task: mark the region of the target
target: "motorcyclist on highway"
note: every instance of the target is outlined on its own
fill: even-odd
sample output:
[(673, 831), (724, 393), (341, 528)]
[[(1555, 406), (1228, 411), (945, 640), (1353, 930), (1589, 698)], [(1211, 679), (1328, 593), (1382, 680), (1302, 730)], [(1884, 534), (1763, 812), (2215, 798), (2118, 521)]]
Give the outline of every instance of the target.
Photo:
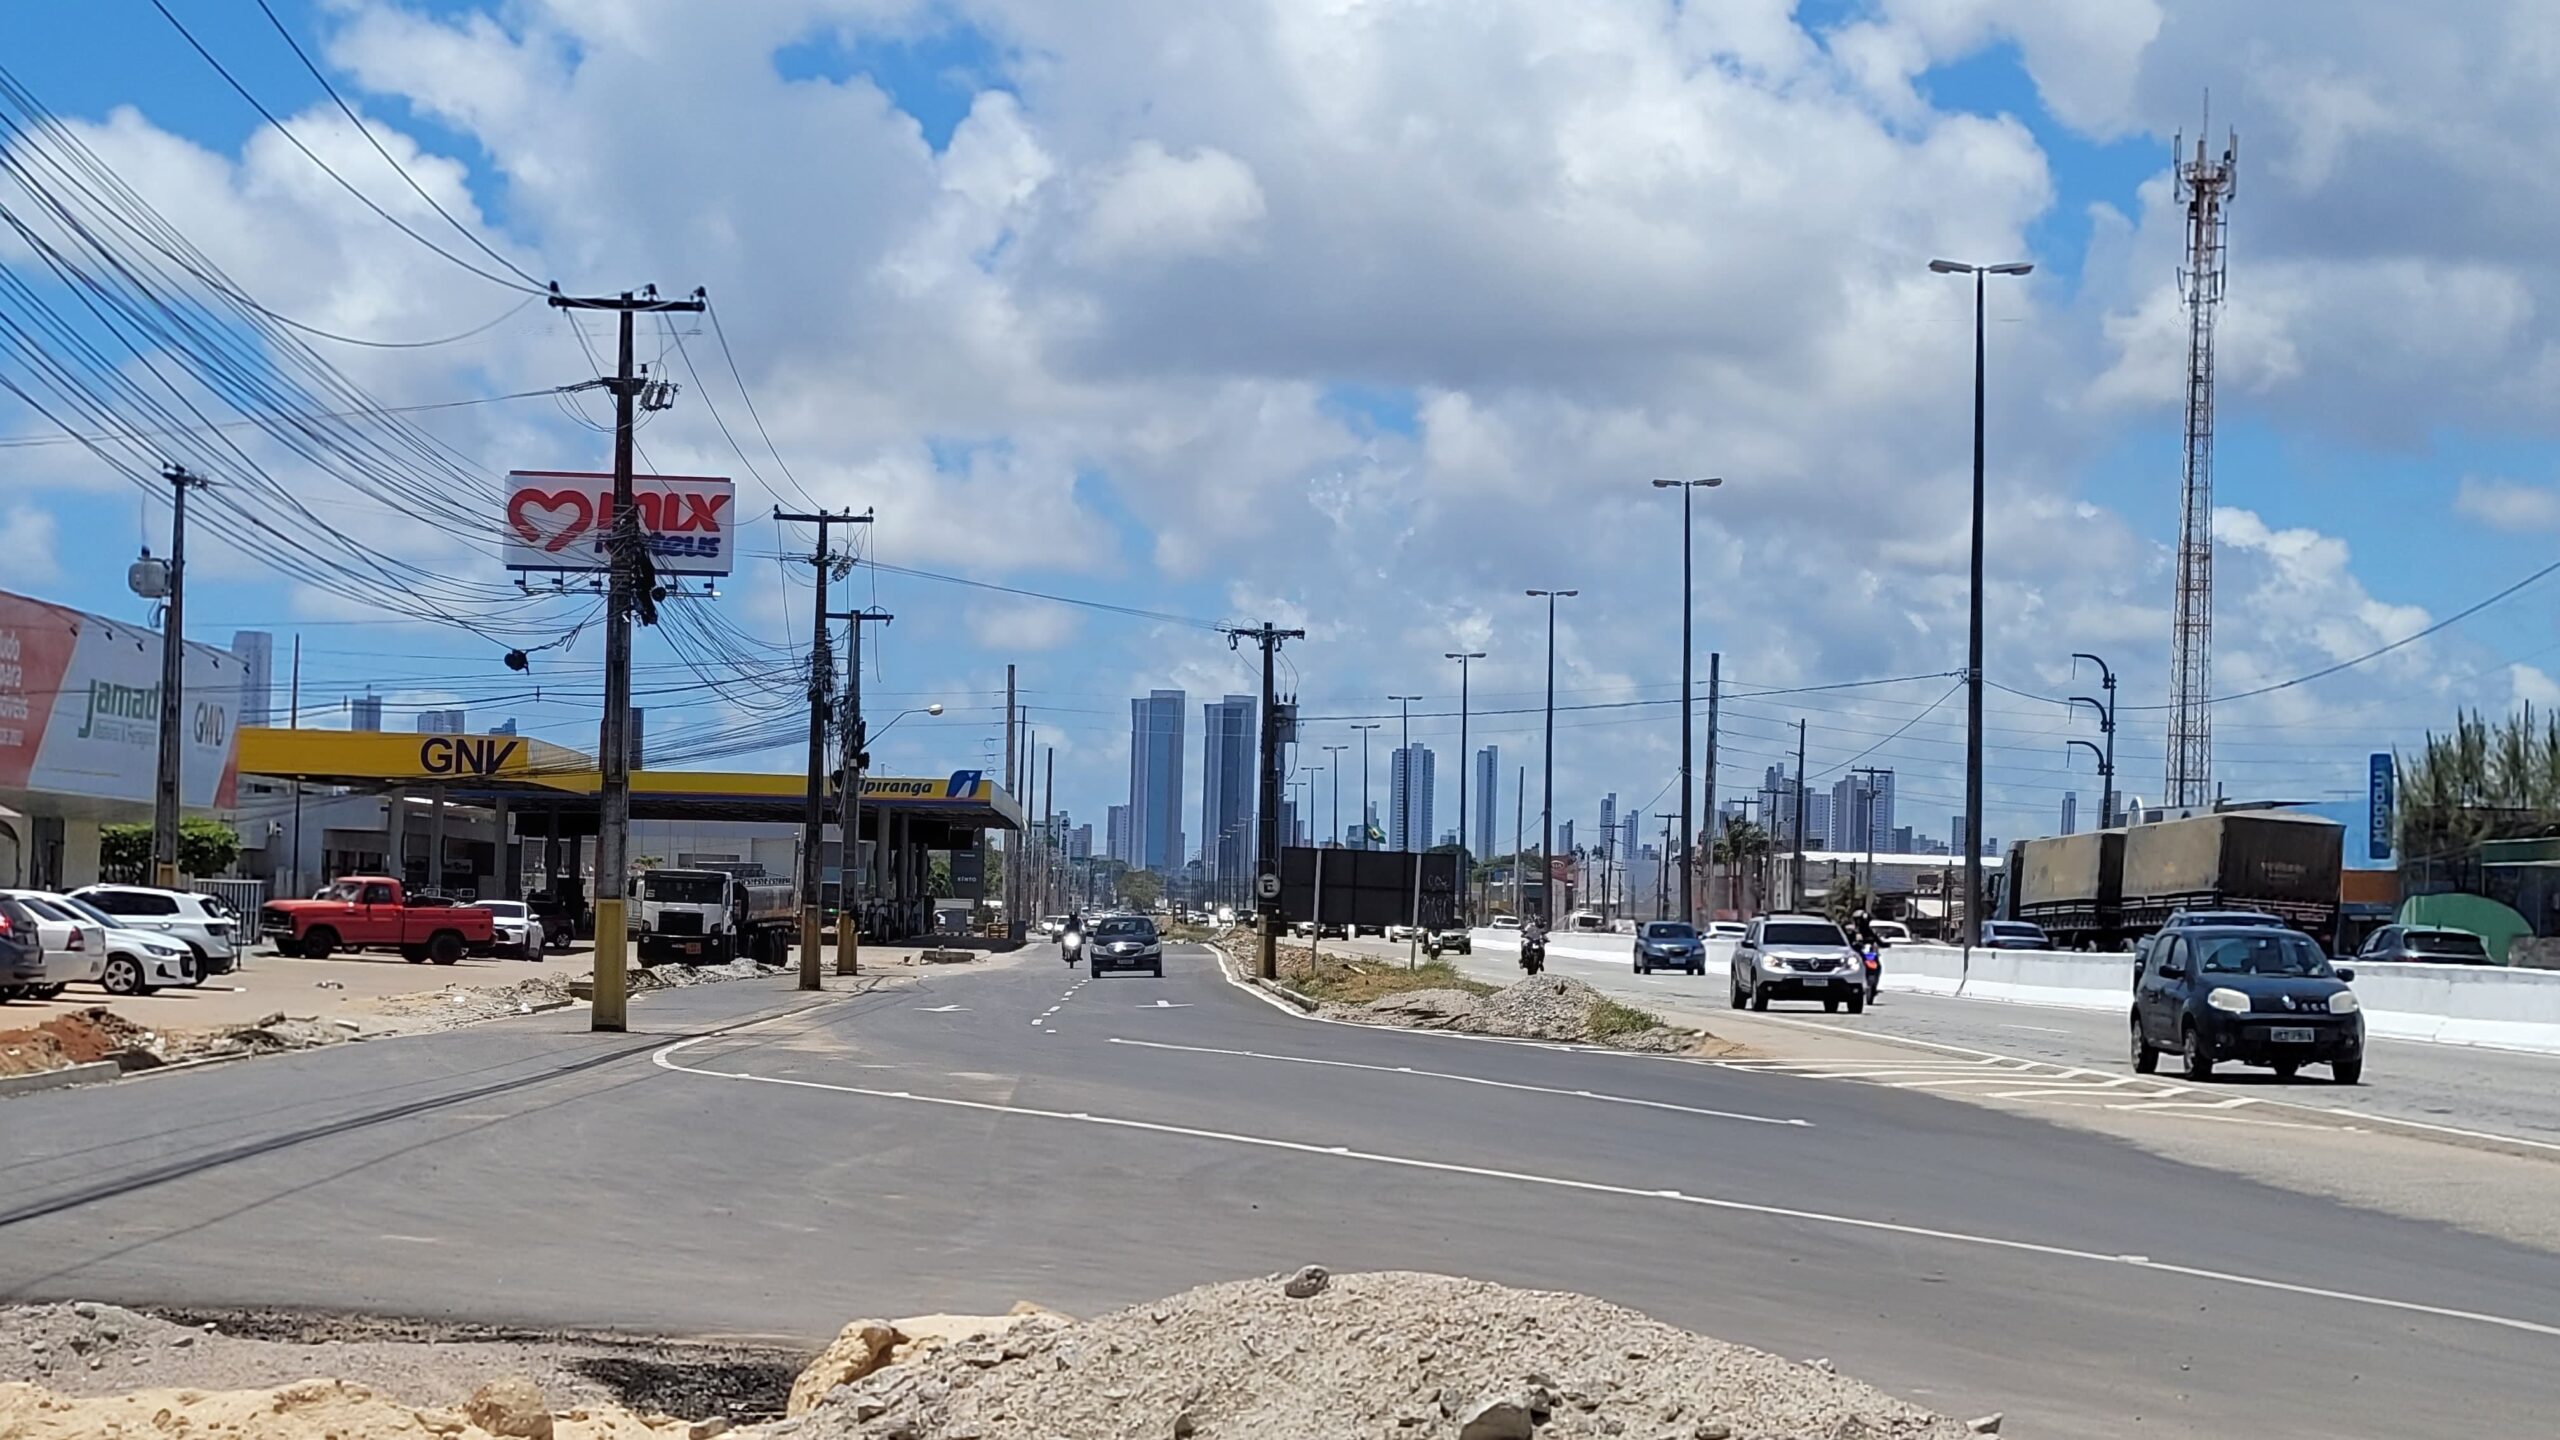
[(1072, 966), (1076, 964), (1084, 943), (1084, 927), (1080, 913), (1071, 910), (1059, 933), (1059, 943), (1065, 962)]
[(1548, 934), (1542, 920), (1533, 916), (1523, 925), (1521, 933), (1521, 966), (1533, 974), (1542, 970)]
[(1882, 942), (1873, 927), (1867, 912), (1862, 909), (1854, 912), (1850, 926), (1853, 943), (1858, 953), (1866, 999), (1873, 1003), (1880, 987)]

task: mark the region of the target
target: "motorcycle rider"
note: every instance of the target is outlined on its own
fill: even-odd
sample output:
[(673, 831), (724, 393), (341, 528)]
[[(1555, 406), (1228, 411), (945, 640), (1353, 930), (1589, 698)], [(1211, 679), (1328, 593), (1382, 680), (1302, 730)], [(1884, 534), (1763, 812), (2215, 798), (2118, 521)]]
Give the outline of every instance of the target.
[(1542, 971), (1548, 932), (1540, 918), (1531, 916), (1521, 930), (1521, 964), (1523, 969), (1533, 974)]
[(1080, 913), (1071, 909), (1060, 931), (1059, 942), (1064, 961), (1071, 966), (1076, 964), (1084, 942), (1083, 925)]
[(1853, 913), (1851, 928), (1852, 938), (1860, 957), (1867, 1000), (1873, 1002), (1880, 986), (1882, 943), (1873, 928), (1868, 913), (1862, 909)]

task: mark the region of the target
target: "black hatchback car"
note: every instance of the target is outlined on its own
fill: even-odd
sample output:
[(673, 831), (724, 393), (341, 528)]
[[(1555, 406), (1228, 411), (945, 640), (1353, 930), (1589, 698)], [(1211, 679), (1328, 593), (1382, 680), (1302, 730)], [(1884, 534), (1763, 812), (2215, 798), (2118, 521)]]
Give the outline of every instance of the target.
[(1086, 947), (1092, 974), (1097, 976), (1107, 970), (1142, 970), (1160, 978), (1164, 972), (1161, 939), (1152, 921), (1143, 915), (1108, 916), (1092, 922), (1086, 931)]
[(2358, 1084), (2363, 1068), (2365, 1029), (2349, 969), (2335, 969), (2312, 938), (2286, 928), (2229, 926), (2176, 928), (2155, 936), (2136, 952), (2130, 1050), (2135, 1071), (2152, 1074), (2162, 1053), (2180, 1054), (2187, 1078), (2206, 1080), (2220, 1060), (2269, 1067), (2288, 1080), (2305, 1064), (2327, 1064), (2338, 1084)]
[(0, 997), (13, 993), (24, 985), (43, 981), (45, 977), (44, 958), (36, 914), (19, 901), (0, 895)]

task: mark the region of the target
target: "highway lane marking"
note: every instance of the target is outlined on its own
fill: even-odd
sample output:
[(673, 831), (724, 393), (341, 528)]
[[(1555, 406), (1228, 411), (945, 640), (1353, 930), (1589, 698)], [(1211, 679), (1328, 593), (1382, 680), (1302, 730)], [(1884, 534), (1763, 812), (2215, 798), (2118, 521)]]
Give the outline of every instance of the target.
[(1330, 1156), (1363, 1163), (1672, 1204), (2073, 1261), (2130, 1268), (2275, 1293), (2471, 1323), (2560, 1340), (2560, 1325), (2378, 1295), (2363, 1294), (2245, 1274), (2005, 1237), (1670, 1190), (1636, 1187), (1565, 1176), (1458, 1163), (1080, 1111), (1066, 1112), (1012, 1104), (694, 1067), (676, 1062), (677, 1054), (716, 1035), (703, 1035), (671, 1043), (651, 1053), (652, 1065), (677, 1074), (814, 1090), (979, 1112), (1079, 1123), (1298, 1154)]
[(931, 1007), (915, 1007), (919, 1013), (951, 1013), (965, 1011), (968, 1007), (960, 1006), (956, 1004), (946, 1004), (941, 1006)]
[(2000, 1028), (2005, 1028), (2042, 1033), (2067, 1035), (2072, 1033), (2068, 1029), (2004, 1022), (2000, 1022)]
[(1157, 1050), (1297, 1064), (1458, 1082), (1493, 1088), (1644, 1107), (1713, 1118), (1768, 1125), (1812, 1128), (1812, 1122), (1799, 1118), (1758, 1115), (1575, 1089), (1541, 1086), (1445, 1072), (1252, 1051), (1185, 1045), (1111, 1037), (1107, 1043)]
[[(2491, 1144), (2518, 1147), (2560, 1155), (2560, 1142), (2412, 1119), (2379, 1112), (2262, 1095), (2227, 1097), (2235, 1104), (2265, 1106), (2356, 1121), (2375, 1132), (2387, 1129), (2416, 1130)], [(1917, 1047), (1979, 1062), (2006, 1062), (2018, 1065), (2046, 1065), (2076, 1075), (2099, 1076), (2113, 1073), (2014, 1056), (1891, 1032), (1764, 1014), (1756, 1020), (1885, 1043)], [(1733, 1059), (1710, 1062), (1729, 1067), (1801, 1065), (1825, 1062)], [(2163, 1095), (2195, 1093), (2184, 1087), (2164, 1086)]]

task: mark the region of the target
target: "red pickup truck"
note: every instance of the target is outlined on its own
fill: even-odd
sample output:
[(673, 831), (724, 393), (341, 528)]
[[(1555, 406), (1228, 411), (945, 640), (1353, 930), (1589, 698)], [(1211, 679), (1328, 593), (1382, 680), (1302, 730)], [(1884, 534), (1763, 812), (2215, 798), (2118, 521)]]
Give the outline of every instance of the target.
[(282, 953), (323, 960), (339, 949), (395, 948), (411, 963), (455, 964), (466, 954), (494, 954), (494, 918), (489, 910), (444, 900), (406, 897), (401, 881), (384, 876), (348, 876), (336, 880), (322, 899), (269, 901), (261, 907), (260, 930)]

